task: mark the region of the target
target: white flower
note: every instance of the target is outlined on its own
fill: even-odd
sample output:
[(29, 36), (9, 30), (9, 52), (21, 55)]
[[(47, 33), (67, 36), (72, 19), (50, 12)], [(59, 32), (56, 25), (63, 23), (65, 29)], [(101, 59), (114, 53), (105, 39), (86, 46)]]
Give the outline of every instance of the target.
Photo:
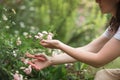
[(2, 9), (5, 11), (7, 11), (7, 9), (5, 8)]
[(39, 32), (38, 35), (39, 37), (43, 37), (43, 34)]
[(12, 9), (13, 13), (16, 14), (16, 13), (15, 9)]
[(28, 35), (28, 38), (32, 38), (32, 35)]
[(34, 26), (30, 26), (30, 31), (28, 32), (35, 33), (38, 29)]
[(48, 33), (47, 39), (50, 40), (52, 40), (53, 34), (52, 33)]
[(66, 66), (64, 67), (69, 68), (73, 66), (73, 63), (68, 63), (64, 65)]
[(16, 43), (17, 47), (18, 46), (22, 44), (22, 40), (21, 42), (20, 37), (18, 37)]
[(29, 75), (30, 73), (31, 75), (32, 69), (30, 64), (28, 67), (29, 68), (24, 69), (24, 72)]
[(59, 55), (56, 53), (52, 53), (52, 57), (53, 56)]
[(19, 31), (15, 30), (14, 32), (15, 34), (19, 34)]
[(68, 66), (68, 63), (65, 63), (67, 64), (63, 64), (66, 66)]
[(7, 21), (9, 19), (6, 17), (7, 16), (3, 14), (2, 18), (3, 16), (3, 20)]
[(36, 36), (35, 34), (35, 38), (37, 39), (41, 39), (40, 40), (44, 39), (44, 38), (48, 40), (52, 40), (53, 34), (49, 32), (49, 33), (46, 31), (42, 31), (42, 33), (39, 32)]
[(44, 34), (43, 36), (43, 34), (39, 32), (38, 35), (40, 40), (43, 39)]
[(17, 70), (16, 72), (13, 76), (14, 80), (23, 80), (23, 76), (20, 74), (19, 73)]
[(24, 62), (26, 64), (28, 64), (29, 60), (30, 59), (25, 59)]
[(13, 54), (15, 58), (17, 55), (16, 53)]
[(24, 22), (20, 22), (20, 26), (21, 28), (25, 28), (25, 26)]
[(22, 10), (26, 9), (26, 6), (23, 5), (19, 8)]
[(16, 51), (13, 51), (13, 56), (16, 57), (17, 56)]
[(28, 80), (26, 76), (24, 79), (27, 80)]
[(48, 32), (46, 31), (42, 31), (42, 34), (48, 34)]
[(37, 35), (34, 36), (36, 37), (34, 38), (39, 39), (39, 36)]
[(39, 32), (36, 36), (35, 34), (35, 38), (37, 39), (41, 39), (39, 40), (43, 39), (44, 34), (43, 36), (43, 34)]
[(61, 50), (55, 49), (52, 51), (53, 56), (56, 55), (63, 53)]
[(29, 34), (27, 32), (23, 32), (23, 35), (26, 36)]
[(16, 42), (17, 46), (21, 45), (22, 43), (20, 40)]
[(9, 30), (10, 26), (5, 26), (7, 30), (8, 28)]
[(36, 9), (34, 7), (30, 7), (30, 11), (34, 11)]
[(13, 21), (12, 24), (15, 25), (17, 24)]
[(16, 51), (13, 51), (13, 53), (16, 53)]
[(25, 69), (25, 67), (20, 67), (20, 69)]

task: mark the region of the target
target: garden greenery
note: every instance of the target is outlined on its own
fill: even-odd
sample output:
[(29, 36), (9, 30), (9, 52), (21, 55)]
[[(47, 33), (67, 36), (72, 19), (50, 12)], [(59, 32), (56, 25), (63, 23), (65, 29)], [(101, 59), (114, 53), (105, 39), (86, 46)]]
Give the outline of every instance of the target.
[(0, 55), (0, 79), (3, 80), (11, 80), (13, 79), (13, 75), (16, 73), (20, 74), (21, 77), (22, 75), (23, 80), (92, 80), (93, 76), (93, 75), (87, 73), (90, 71), (87, 66), (87, 65), (80, 62), (77, 62), (73, 64), (69, 64), (54, 66), (49, 67), (40, 71), (37, 71), (33, 70), (31, 74), (27, 75), (24, 71), (19, 68), (23, 67), (21, 66), (28, 67), (28, 65), (26, 65), (22, 62), (21, 61), (21, 57), (24, 57), (25, 52), (28, 52), (32, 54), (40, 53), (44, 53), (51, 56), (54, 50), (47, 49), (42, 47), (39, 43), (39, 40), (36, 40), (34, 36), (39, 32), (45, 31), (54, 33), (54, 39), (58, 39), (67, 44), (71, 46), (76, 47), (82, 46), (88, 43), (100, 35), (103, 31), (107, 19), (106, 15), (102, 15), (95, 3), (91, 0), (39, 0), (1, 0), (0, 3)]

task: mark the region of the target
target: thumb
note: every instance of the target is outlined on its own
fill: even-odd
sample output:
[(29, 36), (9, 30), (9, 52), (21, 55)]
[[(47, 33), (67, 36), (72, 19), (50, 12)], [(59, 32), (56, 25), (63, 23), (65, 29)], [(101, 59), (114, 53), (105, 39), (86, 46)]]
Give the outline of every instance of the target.
[(40, 44), (45, 46), (52, 43), (52, 41), (50, 40), (43, 40), (39, 42), (41, 43)]
[(53, 41), (54, 40), (43, 40), (40, 42), (45, 43), (49, 43)]
[(46, 59), (44, 60), (48, 60), (48, 56), (44, 53), (39, 53), (41, 54), (36, 54), (35, 57), (42, 57)]
[(47, 41), (45, 40), (41, 40), (40, 43), (41, 44), (47, 43)]

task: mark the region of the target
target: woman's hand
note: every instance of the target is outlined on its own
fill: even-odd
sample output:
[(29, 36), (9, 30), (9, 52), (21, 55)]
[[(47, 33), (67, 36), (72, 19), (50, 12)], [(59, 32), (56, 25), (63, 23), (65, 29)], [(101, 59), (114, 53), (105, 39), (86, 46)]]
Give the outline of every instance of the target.
[(33, 55), (29, 53), (26, 53), (25, 56), (29, 58), (32, 58), (37, 59), (41, 61), (46, 61), (47, 59), (47, 57), (45, 57), (45, 54), (41, 54)]
[(41, 45), (47, 48), (52, 48), (59, 49), (60, 45), (61, 43), (63, 43), (58, 40), (42, 40), (40, 43)]
[(40, 54), (34, 55), (28, 53), (27, 52), (26, 57), (31, 58), (35, 58), (27, 63), (33, 67), (31, 68), (37, 69), (35, 70), (40, 70), (45, 68), (51, 65), (52, 65), (52, 63), (50, 59), (51, 57), (48, 56), (44, 54)]
[(28, 64), (32, 66), (32, 68), (37, 69), (35, 70), (40, 70), (45, 68), (51, 65), (51, 62), (47, 60), (48, 61), (44, 61), (44, 62), (37, 59), (35, 59), (33, 60), (28, 62)]

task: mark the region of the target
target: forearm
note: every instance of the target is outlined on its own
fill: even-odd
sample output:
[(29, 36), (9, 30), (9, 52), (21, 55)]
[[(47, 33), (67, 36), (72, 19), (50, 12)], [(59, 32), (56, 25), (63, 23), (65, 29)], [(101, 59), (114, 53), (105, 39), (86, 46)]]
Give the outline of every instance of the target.
[(63, 53), (63, 54), (56, 55), (51, 57), (52, 66), (53, 65), (55, 65), (67, 63), (72, 63), (77, 61), (77, 60), (67, 54)]
[[(106, 38), (102, 36), (97, 39), (93, 41), (87, 45), (82, 47), (76, 48), (74, 48), (74, 50), (79, 51), (84, 50), (82, 51), (86, 51), (88, 52), (83, 55), (85, 55), (89, 52), (96, 53), (100, 50), (109, 39)], [(52, 63), (55, 64), (60, 64), (74, 62), (78, 61), (79, 59), (78, 60), (79, 56), (77, 56), (82, 54), (78, 52), (77, 52), (76, 56), (78, 57), (75, 57), (69, 54), (60, 54), (53, 57), (52, 58)], [(65, 52), (68, 53), (65, 49), (61, 49)], [(68, 49), (71, 50), (71, 48)], [(89, 53), (88, 55), (90, 55)], [(74, 51), (73, 50), (73, 52), (74, 52)], [(72, 56), (72, 57), (71, 58), (71, 56)], [(84, 62), (84, 61), (83, 60), (83, 62)]]
[[(67, 54), (63, 53), (61, 53), (61, 54), (53, 56), (51, 58), (52, 65), (56, 65), (60, 64), (69, 63), (77, 62), (78, 60), (74, 58)], [(80, 47), (79, 50), (88, 50), (92, 51), (90, 48), (89, 50), (87, 46), (83, 46), (85, 47)]]
[(106, 43), (107, 41), (108, 43), (109, 39), (103, 36), (100, 36), (100, 37), (94, 40), (85, 46), (81, 48), (83, 49), (80, 48), (82, 47), (78, 48), (75, 49), (79, 50), (82, 50), (96, 53), (99, 51), (100, 51), (100, 50)]
[(92, 66), (96, 66), (94, 67), (99, 66), (96, 64), (98, 64), (96, 60), (97, 60), (97, 54), (96, 54), (93, 52), (91, 52), (83, 50), (77, 50), (74, 48), (69, 46), (62, 43), (60, 46), (60, 49), (63, 51), (77, 60), (83, 62)]

